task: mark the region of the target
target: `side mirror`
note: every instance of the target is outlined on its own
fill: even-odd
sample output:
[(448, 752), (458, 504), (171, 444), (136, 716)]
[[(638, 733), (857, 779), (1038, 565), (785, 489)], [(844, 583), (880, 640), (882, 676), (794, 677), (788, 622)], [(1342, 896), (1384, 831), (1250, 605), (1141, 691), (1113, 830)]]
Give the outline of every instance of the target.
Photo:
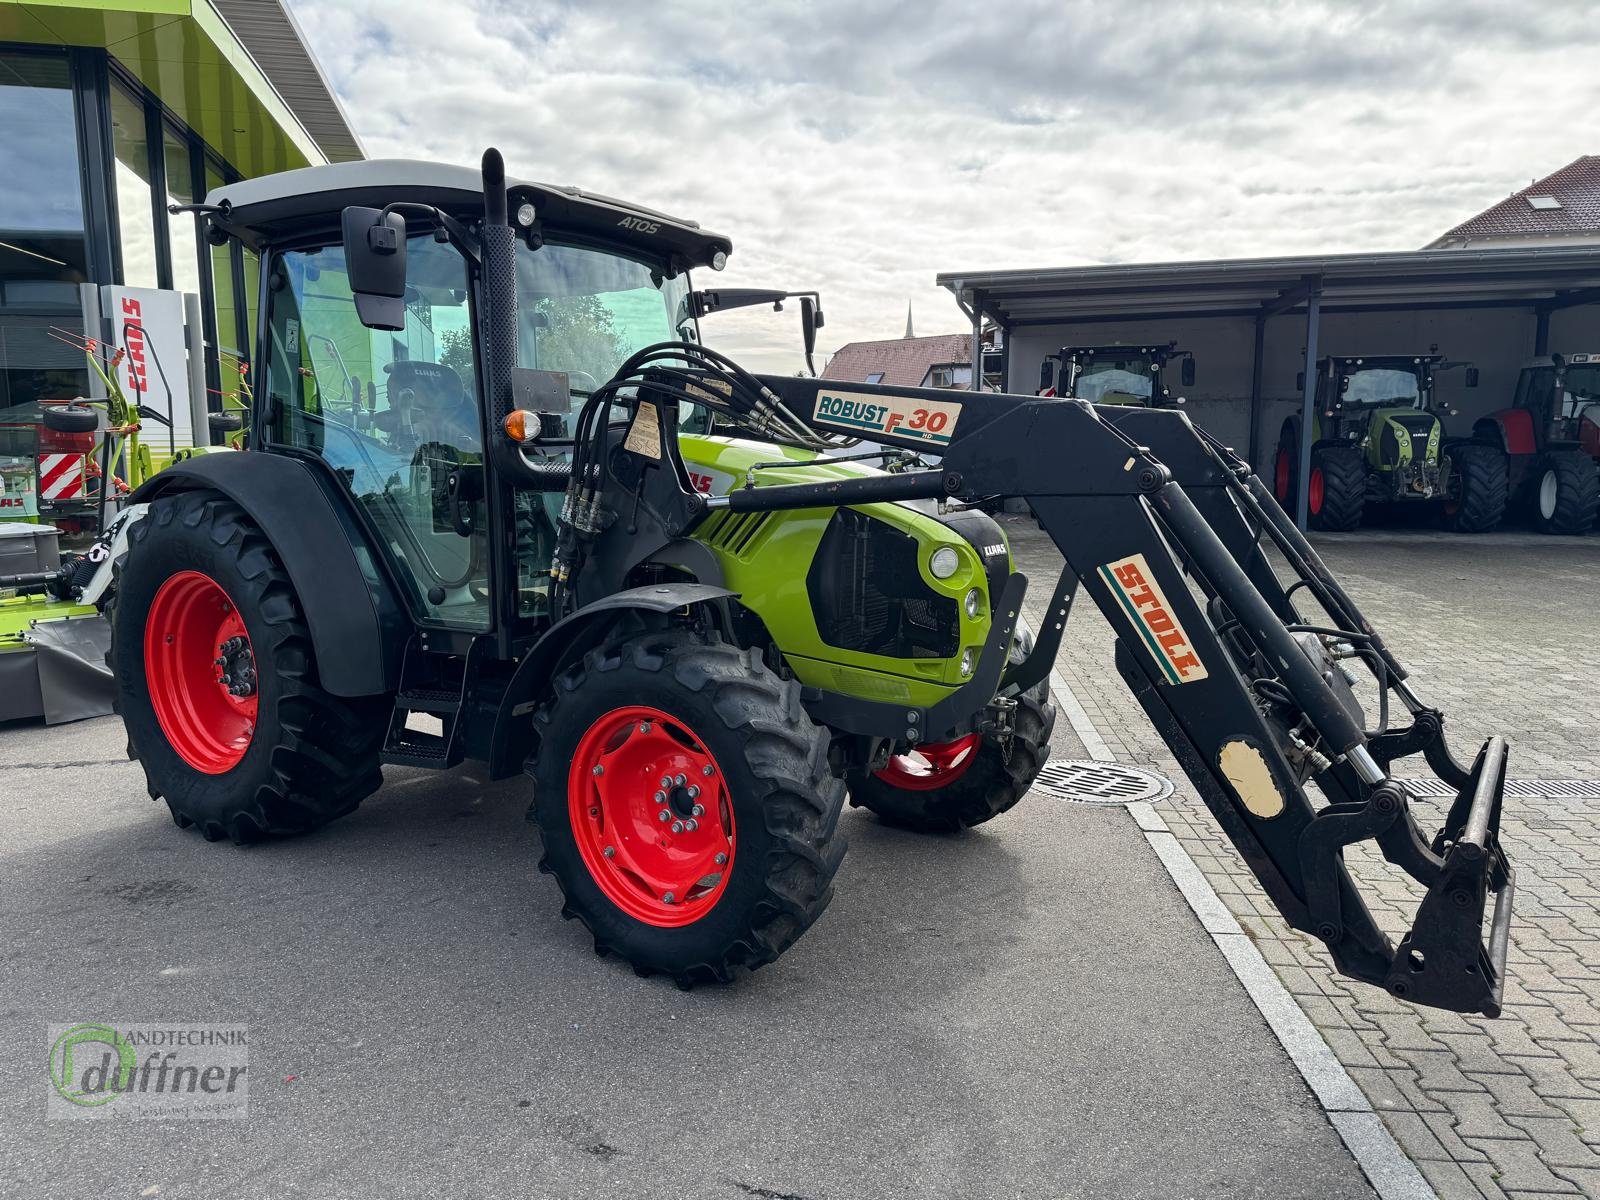
[(1196, 380), (1196, 366), (1194, 357), (1186, 357), (1181, 361), (1180, 372), (1180, 380), (1183, 387), (1194, 387)]
[(1479, 384), (1479, 369), (1475, 366), (1468, 366), (1465, 371), (1465, 386), (1468, 388), (1476, 388)]
[(1558, 371), (1564, 368), (1566, 364), (1566, 357), (1560, 352), (1552, 352), (1550, 356), (1552, 364)]
[(813, 376), (816, 375), (813, 359), (817, 330), (824, 325), (824, 317), (815, 297), (803, 295), (800, 300), (802, 332), (804, 349), (807, 366)]
[(1303, 393), (1306, 385), (1306, 373), (1303, 371), (1297, 373), (1295, 387), (1297, 391)]
[(1047, 357), (1041, 363), (1039, 379), (1039, 390), (1043, 392), (1051, 389), (1054, 383), (1054, 361)]
[(354, 296), (358, 318), (367, 328), (401, 332), (405, 325), (406, 257), (406, 221), (401, 215), (367, 207), (351, 206), (342, 211), (342, 240), (349, 285)]

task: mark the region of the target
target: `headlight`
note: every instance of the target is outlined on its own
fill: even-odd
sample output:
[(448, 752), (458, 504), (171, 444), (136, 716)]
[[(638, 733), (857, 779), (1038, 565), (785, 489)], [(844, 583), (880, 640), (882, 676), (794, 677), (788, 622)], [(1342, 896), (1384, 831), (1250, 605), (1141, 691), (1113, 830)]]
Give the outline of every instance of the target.
[(963, 677), (971, 676), (974, 670), (978, 651), (974, 648), (969, 648), (963, 652), (960, 662), (960, 671)]
[(933, 552), (929, 561), (929, 570), (935, 579), (946, 580), (956, 574), (960, 567), (960, 558), (955, 549), (949, 546), (943, 546)]
[(976, 620), (981, 613), (983, 597), (980, 589), (973, 587), (966, 595), (964, 602), (964, 609), (969, 619)]

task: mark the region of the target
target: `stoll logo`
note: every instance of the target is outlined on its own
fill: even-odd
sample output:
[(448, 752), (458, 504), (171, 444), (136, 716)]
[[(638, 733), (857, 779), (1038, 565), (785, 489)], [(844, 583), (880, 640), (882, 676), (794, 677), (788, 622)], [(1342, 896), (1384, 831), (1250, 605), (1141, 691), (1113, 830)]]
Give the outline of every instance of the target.
[(52, 1120), (115, 1117), (154, 1119), (231, 1119), (245, 1116), (248, 1099), (247, 1029), (244, 1025), (82, 1023), (49, 1025), (47, 1116)]

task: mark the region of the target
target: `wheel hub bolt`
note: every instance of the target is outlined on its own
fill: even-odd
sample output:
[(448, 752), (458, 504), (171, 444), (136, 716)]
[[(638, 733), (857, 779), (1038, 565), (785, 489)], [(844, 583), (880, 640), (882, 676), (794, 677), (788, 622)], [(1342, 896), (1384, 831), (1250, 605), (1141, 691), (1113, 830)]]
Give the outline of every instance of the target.
[(599, 817), (599, 807), (591, 807), (589, 810), (589, 815), (592, 817)]
[(665, 789), (669, 788), (674, 785), (671, 776), (664, 776), (660, 779), (659, 784), (660, 788)]
[(677, 786), (684, 786), (686, 782), (686, 775), (679, 773), (681, 774), (676, 775), (672, 782)]
[(696, 804), (692, 807), (691, 814), (694, 817), (698, 817), (704, 814), (704, 808), (701, 804)]
[(702, 776), (709, 777), (714, 774), (714, 769), (711, 764), (707, 764), (702, 767)]
[(691, 818), (684, 822), (684, 829), (689, 832), (694, 832), (698, 827), (698, 823), (695, 819)]
[(650, 722), (643, 722), (638, 727), (638, 731), (642, 734), (648, 734), (651, 730), (652, 727)]
[(682, 821), (673, 821), (669, 828), (673, 834), (684, 832), (685, 826)]
[(728, 857), (726, 853), (720, 852), (715, 857), (714, 861), (718, 865), (725, 865), (727, 861)]
[(615, 851), (614, 847), (608, 846), (604, 848), (603, 853), (606, 858), (610, 858), (614, 857)]
[(700, 793), (700, 789), (694, 785), (690, 785), (687, 789), (687, 795), (692, 800), (697, 798)]
[(654, 799), (657, 804), (665, 804), (668, 798), (666, 793), (663, 791), (657, 791), (654, 795)]
[(672, 904), (676, 902), (676, 898), (674, 893), (669, 891), (663, 894), (663, 901), (668, 904)]
[(603, 773), (604, 769), (602, 765), (595, 765), (592, 770), (592, 775), (598, 777), (604, 774)]
[(671, 815), (669, 810), (663, 807), (658, 814), (658, 820), (664, 823), (668, 821)]

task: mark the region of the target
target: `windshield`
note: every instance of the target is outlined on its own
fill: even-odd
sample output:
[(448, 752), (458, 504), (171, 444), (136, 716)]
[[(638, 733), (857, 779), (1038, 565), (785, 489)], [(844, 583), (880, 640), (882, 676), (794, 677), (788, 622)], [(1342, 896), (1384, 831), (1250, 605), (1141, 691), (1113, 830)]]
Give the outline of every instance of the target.
[(1578, 415), (1586, 405), (1600, 400), (1600, 364), (1577, 366), (1568, 366), (1565, 371), (1560, 417), (1570, 418)]
[(1347, 375), (1341, 399), (1345, 405), (1402, 405), (1419, 403), (1418, 377), (1411, 371), (1381, 368), (1369, 368), (1355, 370)]
[(1081, 368), (1074, 387), (1075, 398), (1093, 402), (1111, 394), (1127, 395), (1142, 399), (1151, 397), (1153, 384), (1150, 359), (1142, 356), (1133, 356), (1125, 359), (1097, 358)]
[(644, 263), (608, 252), (548, 243), (536, 251), (519, 244), (517, 257), (519, 318), (518, 362), (522, 366), (569, 373), (572, 391), (588, 393), (612, 377), (627, 358), (644, 347), (664, 341), (693, 340), (693, 324), (689, 314), (687, 276), (667, 278)]

